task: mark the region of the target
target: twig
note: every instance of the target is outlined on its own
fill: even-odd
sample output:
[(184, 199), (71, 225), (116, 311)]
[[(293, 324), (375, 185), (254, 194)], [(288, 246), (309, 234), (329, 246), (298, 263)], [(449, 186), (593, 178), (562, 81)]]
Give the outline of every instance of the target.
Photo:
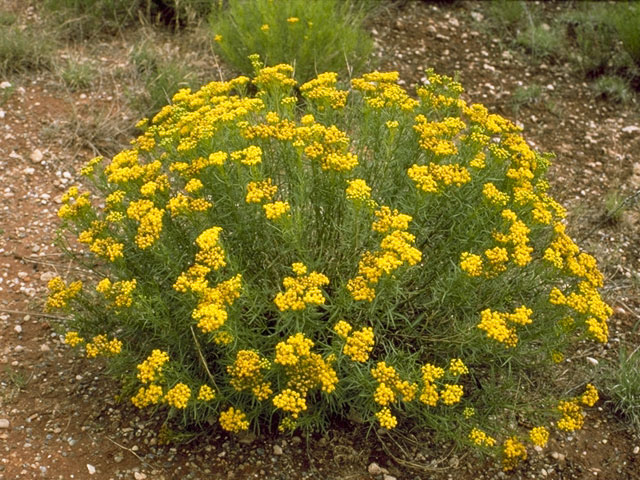
[(68, 317), (65, 317), (54, 315), (37, 312), (24, 311), (18, 310), (13, 310), (0, 308), (0, 312), (12, 314), (19, 314), (35, 316), (50, 318), (62, 320), (66, 319)]
[(128, 451), (144, 464), (146, 466), (150, 465), (141, 457), (130, 448), (124, 446), (115, 441), (106, 435), (105, 438), (117, 446), (124, 450)]
[(216, 384), (215, 380), (209, 369), (205, 359), (202, 353), (200, 345), (197, 339), (196, 335), (192, 326), (190, 328), (194, 341), (200, 362), (205, 370), (214, 387), (218, 388)]

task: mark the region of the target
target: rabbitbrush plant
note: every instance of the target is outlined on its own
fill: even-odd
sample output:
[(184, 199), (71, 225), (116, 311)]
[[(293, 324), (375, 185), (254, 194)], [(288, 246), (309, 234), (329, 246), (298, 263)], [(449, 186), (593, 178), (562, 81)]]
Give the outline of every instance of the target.
[(506, 469), (514, 468), (532, 445), (545, 445), (551, 431), (572, 431), (583, 426), (584, 409), (598, 400), (596, 388), (573, 375), (558, 384), (555, 375), (571, 367), (562, 357), (582, 341), (606, 342), (610, 309), (598, 294), (604, 280), (593, 257), (584, 252), (565, 234), (564, 211), (546, 192), (549, 156), (532, 151), (512, 122), (460, 99), (461, 85), (432, 71), (414, 99), (397, 84), (398, 74), (373, 72), (352, 80), (349, 89), (340, 89), (335, 74), (325, 73), (296, 89), (290, 65), (261, 68), (254, 56), (255, 76), (210, 83), (195, 92), (183, 89), (151, 120), (138, 123), (144, 133), (109, 161), (97, 157), (82, 169), (90, 190), (71, 187), (59, 212), (65, 233), (72, 233), (94, 259), (95, 280), (53, 279), (47, 306), (69, 312), (66, 342), (89, 357), (104, 357), (123, 382), (124, 397), (140, 408), (193, 425), (213, 419), (231, 433), (277, 423), (282, 431), (328, 428), (332, 419), (357, 416), (377, 428), (419, 428), (500, 456)]

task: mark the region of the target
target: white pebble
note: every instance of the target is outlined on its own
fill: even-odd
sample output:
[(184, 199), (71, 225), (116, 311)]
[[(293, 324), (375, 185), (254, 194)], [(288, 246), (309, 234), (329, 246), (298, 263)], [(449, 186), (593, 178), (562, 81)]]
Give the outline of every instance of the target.
[(0, 429), (7, 429), (10, 427), (10, 423), (9, 420), (5, 419), (0, 419)]
[(92, 475), (96, 473), (96, 469), (93, 465), (89, 464), (86, 464), (87, 468), (90, 475)]

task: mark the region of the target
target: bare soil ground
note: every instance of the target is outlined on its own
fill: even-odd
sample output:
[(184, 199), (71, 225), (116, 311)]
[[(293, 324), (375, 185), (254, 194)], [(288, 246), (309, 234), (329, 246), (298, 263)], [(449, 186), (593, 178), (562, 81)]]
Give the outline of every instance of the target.
[[(44, 71), (8, 79), (16, 89), (0, 110), (0, 423), (0, 480), (41, 478), (62, 479), (238, 479), (253, 478), (286, 479), (474, 479), (479, 478), (640, 479), (640, 438), (611, 410), (605, 397), (589, 415), (585, 429), (572, 435), (553, 438), (548, 447), (532, 453), (522, 467), (507, 475), (496, 465), (465, 452), (452, 452), (450, 446), (434, 447), (424, 433), (408, 439), (368, 431), (358, 424), (339, 424), (331, 432), (306, 438), (273, 435), (232, 437), (213, 426), (203, 435), (191, 437), (162, 426), (164, 420), (150, 418), (117, 396), (118, 386), (107, 379), (99, 365), (74, 356), (60, 341), (57, 318), (41, 313), (46, 283), (55, 274), (64, 276), (79, 267), (67, 262), (54, 244), (59, 196), (74, 182), (76, 169), (95, 153), (125, 143), (128, 133), (123, 128), (135, 122), (125, 104), (116, 76), (85, 91), (67, 91), (56, 74)], [(488, 31), (482, 1), (435, 5), (417, 0), (389, 7), (370, 24), (383, 70), (399, 70), (408, 87), (419, 82), (428, 66), (446, 75), (458, 74), (467, 98), (523, 124), (525, 138), (540, 150), (558, 154), (549, 176), (554, 195), (569, 209), (572, 236), (597, 257), (606, 276), (606, 295), (615, 310), (610, 344), (586, 353), (600, 363), (617, 358), (619, 346), (640, 345), (640, 254), (640, 213), (628, 208), (618, 222), (605, 222), (605, 196), (614, 188), (626, 196), (640, 187), (640, 109), (637, 100), (624, 106), (594, 97), (589, 85), (565, 64), (543, 64), (511, 49)], [(105, 72), (116, 70), (127, 55), (127, 36), (88, 46), (74, 45), (75, 54), (91, 56)], [(519, 86), (542, 85), (542, 95), (514, 112), (513, 93)], [(21, 8), (13, 2), (6, 8)]]

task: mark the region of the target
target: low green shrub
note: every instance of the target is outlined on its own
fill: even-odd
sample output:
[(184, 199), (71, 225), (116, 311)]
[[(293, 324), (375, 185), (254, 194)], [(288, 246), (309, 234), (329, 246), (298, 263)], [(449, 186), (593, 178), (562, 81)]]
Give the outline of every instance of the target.
[(603, 381), (606, 382), (606, 393), (615, 411), (620, 412), (628, 423), (640, 433), (640, 350), (637, 348), (629, 354), (625, 349), (621, 349), (618, 362), (614, 365), (608, 365), (604, 370)]
[(5, 76), (9, 74), (41, 69), (51, 67), (53, 54), (56, 43), (46, 31), (42, 31), (31, 25), (22, 28), (15, 23), (10, 25), (0, 24), (0, 76)]
[(90, 358), (106, 357), (112, 373), (123, 381), (122, 399), (184, 424), (207, 425), (213, 418), (230, 433), (277, 424), (282, 431), (328, 429), (333, 418), (360, 418), (374, 428), (418, 428), (501, 457), (506, 470), (527, 457), (527, 445), (545, 445), (551, 431), (574, 431), (584, 424), (584, 409), (598, 400), (596, 388), (574, 375), (560, 375), (575, 364), (564, 361), (564, 351), (576, 356), (573, 345), (588, 340), (607, 342), (610, 308), (600, 297), (603, 278), (593, 257), (582, 251), (565, 232), (564, 209), (548, 195), (545, 174), (551, 157), (532, 151), (512, 122), (460, 99), (461, 85), (428, 71), (428, 83), (418, 89), (416, 100), (397, 84), (398, 74), (373, 72), (352, 80), (350, 91), (337, 88), (337, 74), (325, 73), (295, 89), (291, 65), (261, 68), (254, 56), (255, 76), (211, 83), (196, 91), (181, 89), (153, 119), (139, 122), (143, 133), (110, 161), (94, 158), (82, 170), (91, 191), (73, 187), (61, 198), (62, 238), (73, 235), (89, 252), (66, 245), (70, 254), (93, 259), (93, 275), (82, 280), (53, 278), (46, 307), (70, 314), (65, 341)]
[(275, 1), (271, 0), (231, 0), (225, 10), (213, 13), (211, 17), (211, 27), (214, 35), (216, 51), (232, 66), (244, 74), (251, 74), (252, 68), (249, 55), (258, 54), (269, 64), (289, 63), (295, 67), (295, 79), (300, 82), (309, 80), (321, 71), (360, 72), (367, 63), (372, 47), (372, 40), (361, 27), (364, 14), (363, 2), (332, 0), (318, 0), (311, 2), (304, 0)]
[(180, 88), (193, 87), (197, 80), (194, 72), (178, 59), (158, 49), (145, 40), (135, 45), (130, 55), (130, 62), (134, 69), (134, 75), (137, 79), (136, 88), (128, 90), (129, 103), (134, 110), (144, 116), (153, 116), (168, 102)]
[(627, 103), (632, 100), (634, 95), (630, 88), (628, 83), (625, 79), (615, 76), (606, 75), (598, 78), (593, 84), (593, 88), (597, 95), (607, 99), (622, 103)]
[(75, 91), (89, 88), (93, 83), (97, 76), (97, 69), (87, 60), (82, 61), (74, 58), (70, 58), (58, 66), (59, 75), (65, 85), (71, 90)]
[(640, 65), (640, 4), (633, 2), (621, 2), (613, 7), (614, 9), (610, 17), (610, 22), (616, 30), (625, 50), (639, 67)]
[(536, 57), (544, 59), (556, 59), (561, 58), (564, 54), (564, 33), (561, 29), (553, 28), (545, 24), (540, 24), (536, 25), (532, 25), (518, 33), (516, 40), (518, 44), (524, 47), (528, 52)]
[(177, 27), (191, 24), (202, 18), (206, 18), (216, 0), (45, 0), (44, 5), (45, 9), (53, 15), (55, 24), (66, 36), (83, 38), (124, 28), (143, 19), (148, 22), (169, 24)]

